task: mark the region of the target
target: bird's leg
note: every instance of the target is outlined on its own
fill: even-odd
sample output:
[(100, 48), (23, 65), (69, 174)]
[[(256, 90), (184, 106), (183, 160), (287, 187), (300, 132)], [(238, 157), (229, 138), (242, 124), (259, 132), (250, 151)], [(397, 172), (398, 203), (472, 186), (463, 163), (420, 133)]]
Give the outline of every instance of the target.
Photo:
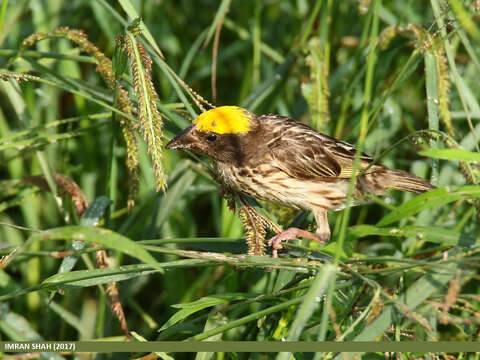
[(323, 209), (314, 212), (315, 217), (317, 224), (317, 230), (315, 234), (298, 228), (289, 228), (280, 233), (268, 240), (268, 245), (272, 247), (272, 256), (275, 258), (279, 257), (277, 251), (284, 248), (282, 247), (281, 242), (293, 239), (304, 238), (317, 241), (323, 243), (328, 241), (330, 237), (330, 230), (327, 215), (327, 211)]
[(326, 242), (319, 235), (297, 228), (293, 227), (285, 230), (268, 240), (268, 245), (272, 247), (272, 255), (274, 258), (278, 257), (277, 251), (283, 249), (281, 242), (293, 239), (302, 238), (313, 240), (320, 242)]
[(320, 209), (313, 212), (316, 220), (317, 226), (316, 235), (323, 239), (323, 242), (327, 242), (330, 238), (331, 233), (328, 221), (327, 212), (325, 209)]

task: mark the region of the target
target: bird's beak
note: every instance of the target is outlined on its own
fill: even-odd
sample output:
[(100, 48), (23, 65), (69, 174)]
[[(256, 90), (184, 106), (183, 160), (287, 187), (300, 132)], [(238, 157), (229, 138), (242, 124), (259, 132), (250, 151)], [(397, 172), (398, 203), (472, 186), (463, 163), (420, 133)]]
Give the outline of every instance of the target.
[(166, 146), (166, 149), (188, 149), (195, 146), (198, 142), (198, 140), (193, 131), (192, 131), (195, 125), (191, 125), (184, 130), (176, 136), (171, 140), (170, 140)]

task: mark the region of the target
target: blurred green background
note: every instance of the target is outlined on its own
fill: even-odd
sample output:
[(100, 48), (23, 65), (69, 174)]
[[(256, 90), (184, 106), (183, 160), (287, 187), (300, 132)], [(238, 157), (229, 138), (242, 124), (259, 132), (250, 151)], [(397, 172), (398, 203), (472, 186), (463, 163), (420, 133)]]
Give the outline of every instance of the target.
[[(147, 340), (299, 340), (479, 340), (478, 252), (479, 146), (480, 4), (470, 0), (392, 1), (347, 1), (269, 0), (262, 1), (70, 0), (4, 0), (0, 2), (0, 160), (0, 252), (6, 256), (0, 266), (0, 332), (2, 340), (49, 340), (124, 339), (121, 326), (108, 307), (112, 297), (108, 282), (117, 281), (119, 296), (114, 303), (122, 306), (129, 329)], [(218, 193), (219, 187), (208, 173), (208, 162), (174, 150), (162, 154), (168, 191), (156, 193), (154, 170), (138, 123), (135, 119), (139, 152), (139, 193), (134, 209), (127, 211), (129, 183), (125, 164), (127, 153), (118, 116), (111, 115), (119, 100), (96, 68), (95, 59), (70, 40), (58, 35), (21, 49), (22, 41), (33, 33), (50, 33), (60, 26), (84, 30), (90, 41), (111, 60), (115, 51), (116, 39), (138, 15), (143, 21), (143, 34), (139, 36), (153, 60), (151, 79), (156, 90), (164, 135), (163, 144), (201, 112), (180, 79), (214, 105), (240, 105), (257, 114), (272, 113), (289, 116), (337, 138), (356, 144), (388, 166), (416, 174), (443, 188), (417, 200), (413, 194), (393, 192), (386, 199), (374, 198), (367, 205), (329, 215), (333, 240), (324, 248), (306, 241), (291, 242), (278, 261), (269, 257), (247, 257), (242, 224)], [(286, 228), (291, 222), (308, 228), (314, 217), (262, 203), (269, 216)], [(54, 184), (56, 172), (76, 182), (90, 205), (96, 200), (97, 208), (80, 217), (74, 209), (80, 193)], [(56, 277), (62, 262), (57, 252), (72, 248), (71, 240), (87, 240), (87, 245), (75, 254), (80, 256), (60, 278)], [(95, 269), (95, 256), (91, 241), (108, 247), (107, 269), (131, 266), (110, 274)], [(201, 354), (199, 358), (239, 359), (276, 357), (274, 354)], [(129, 69), (118, 82), (128, 91), (133, 105), (139, 108)], [(94, 234), (72, 226), (93, 226), (97, 223), (119, 235)], [(166, 272), (160, 273), (148, 258), (139, 256), (139, 249), (149, 252)], [(54, 227), (57, 241), (35, 241)], [(40, 78), (18, 81), (18, 74), (36, 75)], [(313, 354), (294, 353), (295, 359), (312, 358)], [(192, 354), (175, 354), (175, 358), (191, 358)], [(433, 149), (428, 158), (418, 152)], [(156, 43), (164, 58), (152, 50)], [(117, 358), (104, 354), (95, 358)], [(434, 149), (456, 150), (442, 153)]]

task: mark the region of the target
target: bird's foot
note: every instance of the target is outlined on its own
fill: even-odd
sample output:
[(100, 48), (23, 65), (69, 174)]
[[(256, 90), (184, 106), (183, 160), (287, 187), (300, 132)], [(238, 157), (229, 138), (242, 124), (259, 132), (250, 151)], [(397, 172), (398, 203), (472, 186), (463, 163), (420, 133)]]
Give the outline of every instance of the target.
[(323, 243), (328, 242), (330, 233), (319, 233), (315, 234), (298, 228), (293, 227), (285, 230), (268, 240), (268, 245), (272, 247), (272, 255), (274, 258), (278, 258), (278, 254), (277, 251), (283, 249), (281, 242), (299, 238), (304, 238), (317, 241)]

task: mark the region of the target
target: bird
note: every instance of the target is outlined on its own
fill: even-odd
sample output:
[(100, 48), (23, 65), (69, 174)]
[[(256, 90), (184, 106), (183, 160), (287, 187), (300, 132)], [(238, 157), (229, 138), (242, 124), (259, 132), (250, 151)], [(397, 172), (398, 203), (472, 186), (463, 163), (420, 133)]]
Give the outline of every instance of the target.
[(383, 165), (375, 163), (373, 158), (363, 152), (359, 157), (352, 203), (346, 204), (349, 184), (353, 171), (356, 148), (352, 145), (319, 132), (305, 124), (288, 117), (270, 114), (258, 116), (239, 106), (219, 106), (204, 112), (195, 119), (193, 123), (168, 142), (165, 148), (189, 150), (211, 158), (216, 174), (223, 187), (265, 201), (296, 209), (311, 211), (315, 218), (317, 229), (315, 233), (293, 227), (288, 228), (269, 239), (268, 245), (272, 247), (272, 257), (278, 257), (278, 250), (283, 249), (282, 242), (293, 239), (304, 238), (324, 243), (330, 239), (331, 233), (327, 216), (327, 211), (337, 211), (362, 202), (367, 194), (384, 195), (391, 189), (417, 193), (421, 193), (436, 188), (423, 179), (401, 170), (393, 170)]

